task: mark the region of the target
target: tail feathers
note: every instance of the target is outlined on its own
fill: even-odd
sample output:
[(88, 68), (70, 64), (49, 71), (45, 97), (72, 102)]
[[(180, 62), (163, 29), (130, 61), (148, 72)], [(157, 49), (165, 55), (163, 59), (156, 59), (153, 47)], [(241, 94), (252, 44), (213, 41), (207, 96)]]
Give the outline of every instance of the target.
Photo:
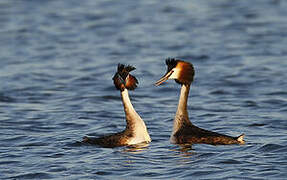
[(237, 137), (237, 141), (241, 144), (244, 144), (245, 142), (243, 138), (244, 138), (245, 134), (241, 134), (241, 135)]

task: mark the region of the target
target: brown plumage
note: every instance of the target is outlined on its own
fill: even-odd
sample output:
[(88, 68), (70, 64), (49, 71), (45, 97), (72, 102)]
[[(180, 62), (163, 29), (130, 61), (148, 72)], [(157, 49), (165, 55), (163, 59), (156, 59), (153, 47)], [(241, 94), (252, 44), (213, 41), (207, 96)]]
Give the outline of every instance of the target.
[(117, 89), (123, 91), (125, 88), (129, 90), (135, 90), (133, 89), (137, 88), (138, 80), (133, 76), (129, 74), (132, 71), (136, 69), (135, 67), (131, 66), (130, 65), (126, 66), (122, 64), (118, 64), (118, 69), (113, 78), (114, 84)]
[(237, 144), (243, 144), (237, 140), (239, 139), (237, 138), (243, 138), (245, 134), (243, 134), (238, 137), (233, 137), (214, 132), (203, 129), (196, 126), (191, 123), (187, 124), (185, 124), (173, 135), (175, 140), (176, 145), (177, 144), (184, 144), (188, 143), (195, 144), (201, 144), (201, 143), (214, 145), (218, 145)]
[(174, 120), (173, 131), (171, 137), (171, 142), (178, 144), (193, 144), (202, 143), (216, 145), (239, 144), (243, 144), (245, 143), (243, 139), (244, 134), (237, 137), (233, 137), (214, 132), (199, 128), (191, 123), (188, 116), (187, 107), (187, 103), (190, 86), (193, 81), (195, 72), (194, 73), (194, 68), (192, 64), (178, 59), (166, 58), (167, 71), (165, 75), (158, 81), (154, 84), (159, 85), (169, 79), (173, 79), (182, 86), (177, 110), (176, 115)]
[(96, 145), (107, 148), (111, 148), (115, 147), (124, 146), (128, 145), (128, 139), (133, 137), (132, 133), (130, 131), (124, 130), (124, 131), (117, 133), (101, 137), (97, 138), (89, 137), (86, 136), (84, 137), (82, 142), (90, 144)]
[(126, 79), (126, 82), (125, 87), (130, 90), (135, 90), (133, 89), (137, 88), (138, 80), (136, 79), (137, 78), (129, 74)]
[(191, 84), (193, 81), (195, 73), (193, 65), (191, 63), (187, 63), (183, 61), (174, 59), (172, 58), (167, 58), (166, 63), (167, 67), (168, 65), (167, 73), (171, 71), (175, 68), (177, 68), (181, 70), (177, 79), (175, 79), (176, 82), (180, 84)]

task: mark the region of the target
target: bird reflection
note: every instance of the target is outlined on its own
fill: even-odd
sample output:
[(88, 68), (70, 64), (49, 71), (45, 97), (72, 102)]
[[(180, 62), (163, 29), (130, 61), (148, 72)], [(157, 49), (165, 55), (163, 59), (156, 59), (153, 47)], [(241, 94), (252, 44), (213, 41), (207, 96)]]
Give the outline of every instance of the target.
[(141, 143), (137, 144), (131, 145), (125, 147), (123, 150), (123, 152), (127, 152), (135, 154), (141, 153), (146, 150), (148, 149), (149, 145), (148, 143)]

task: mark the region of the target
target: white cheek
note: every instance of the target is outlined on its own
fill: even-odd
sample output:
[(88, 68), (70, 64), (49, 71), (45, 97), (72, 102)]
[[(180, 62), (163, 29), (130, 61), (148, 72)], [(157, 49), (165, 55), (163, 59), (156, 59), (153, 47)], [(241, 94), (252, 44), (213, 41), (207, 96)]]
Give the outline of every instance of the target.
[(172, 70), (173, 72), (169, 78), (170, 79), (178, 79), (179, 74), (179, 70), (176, 68), (175, 68)]

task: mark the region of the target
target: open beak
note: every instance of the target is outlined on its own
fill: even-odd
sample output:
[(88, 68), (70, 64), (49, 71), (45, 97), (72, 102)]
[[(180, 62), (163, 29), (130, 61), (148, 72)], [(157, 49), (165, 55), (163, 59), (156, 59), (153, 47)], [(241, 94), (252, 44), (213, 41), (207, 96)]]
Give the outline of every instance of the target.
[(154, 84), (157, 86), (158, 86), (167, 80), (168, 80), (168, 78), (172, 75), (173, 71), (170, 71), (168, 72)]

